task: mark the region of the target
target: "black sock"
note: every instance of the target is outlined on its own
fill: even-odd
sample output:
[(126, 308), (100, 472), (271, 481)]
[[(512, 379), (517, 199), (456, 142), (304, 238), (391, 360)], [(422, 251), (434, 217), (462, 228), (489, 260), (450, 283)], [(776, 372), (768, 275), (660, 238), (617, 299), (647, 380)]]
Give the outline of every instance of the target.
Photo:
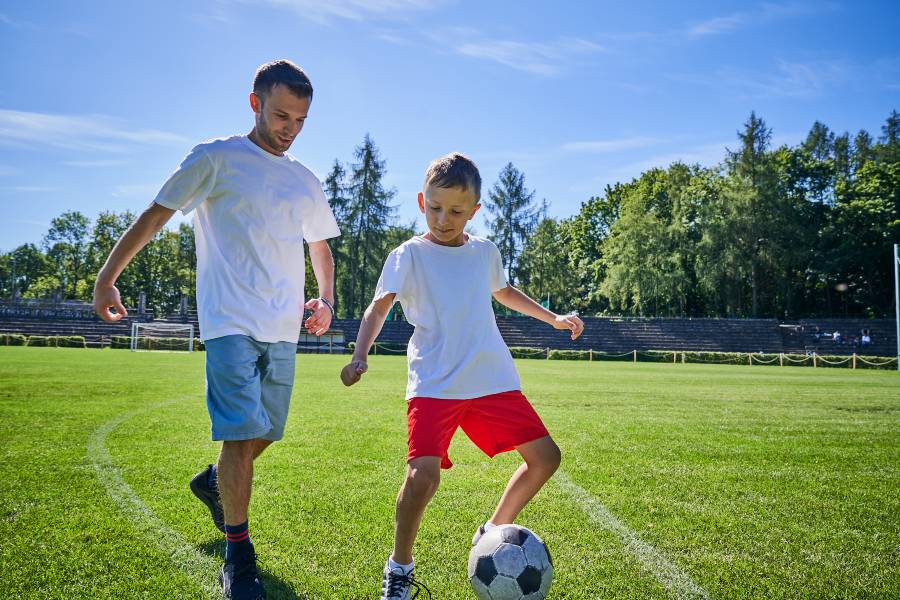
[(226, 545), (225, 558), (226, 562), (240, 562), (249, 555), (253, 547), (249, 536), (248, 527), (248, 521), (238, 525), (225, 525), (226, 533)]

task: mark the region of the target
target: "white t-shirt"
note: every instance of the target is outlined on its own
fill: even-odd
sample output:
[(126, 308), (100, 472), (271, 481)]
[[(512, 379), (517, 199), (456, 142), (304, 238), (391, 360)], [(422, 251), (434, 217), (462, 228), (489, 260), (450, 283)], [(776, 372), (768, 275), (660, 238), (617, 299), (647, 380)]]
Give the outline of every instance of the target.
[(306, 167), (289, 155), (276, 156), (263, 150), (244, 135), (205, 142), (195, 147), (161, 189), (154, 202), (170, 209), (179, 209), (186, 215), (192, 211), (197, 253), (197, 300), (201, 339), (206, 340), (241, 333), (261, 342), (298, 341), (304, 303), (305, 265), (303, 241), (313, 242), (337, 236), (340, 232), (319, 181)]
[(466, 399), (520, 389), (520, 381), (509, 350), (500, 334), (492, 308), (492, 293), (508, 286), (500, 254), (492, 241), (470, 235), (465, 245), (455, 247), (441, 246), (418, 235), (397, 247), (388, 256), (376, 288), (375, 300), (393, 292), (401, 304), (407, 319), (415, 328), (408, 346), (408, 381), (406, 398), (425, 397), (448, 399)]

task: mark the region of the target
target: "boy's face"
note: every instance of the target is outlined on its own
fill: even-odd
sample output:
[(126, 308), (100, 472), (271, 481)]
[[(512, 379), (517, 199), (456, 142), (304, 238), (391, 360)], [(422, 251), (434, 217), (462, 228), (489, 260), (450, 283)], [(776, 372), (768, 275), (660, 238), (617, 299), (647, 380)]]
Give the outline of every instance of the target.
[(419, 192), (418, 201), (420, 210), (425, 216), (429, 232), (425, 237), (436, 243), (449, 246), (458, 246), (464, 243), (464, 230), (466, 223), (474, 217), (481, 205), (477, 201), (475, 194), (471, 190), (458, 188), (441, 188), (428, 185), (423, 192)]
[(301, 131), (310, 108), (311, 98), (301, 98), (296, 95), (286, 86), (276, 84), (264, 98), (254, 93), (250, 93), (250, 103), (255, 115), (256, 124), (255, 129), (259, 144), (265, 150), (273, 154), (280, 155), (287, 151), (296, 137)]

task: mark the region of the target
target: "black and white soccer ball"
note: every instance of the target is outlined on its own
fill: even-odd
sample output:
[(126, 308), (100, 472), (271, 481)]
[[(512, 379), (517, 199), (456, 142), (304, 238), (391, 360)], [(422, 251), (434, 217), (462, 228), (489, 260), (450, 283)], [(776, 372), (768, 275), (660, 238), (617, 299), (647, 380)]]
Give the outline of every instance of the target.
[(485, 533), (470, 552), (468, 564), (468, 576), (476, 596), (481, 600), (543, 600), (548, 593), (553, 577), (553, 565), (548, 549), (542, 540), (527, 528), (515, 525), (501, 525)]

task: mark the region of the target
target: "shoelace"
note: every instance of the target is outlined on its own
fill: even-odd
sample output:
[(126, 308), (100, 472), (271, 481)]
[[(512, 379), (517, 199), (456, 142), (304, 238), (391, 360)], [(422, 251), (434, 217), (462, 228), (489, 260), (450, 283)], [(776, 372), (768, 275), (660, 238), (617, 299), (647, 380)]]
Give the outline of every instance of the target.
[(416, 581), (412, 575), (399, 574), (392, 572), (388, 574), (388, 597), (399, 595), (405, 586), (410, 586), (413, 592), (410, 600), (416, 600), (421, 590), (427, 594), (427, 598), (431, 600), (432, 596), (430, 590), (423, 583)]

